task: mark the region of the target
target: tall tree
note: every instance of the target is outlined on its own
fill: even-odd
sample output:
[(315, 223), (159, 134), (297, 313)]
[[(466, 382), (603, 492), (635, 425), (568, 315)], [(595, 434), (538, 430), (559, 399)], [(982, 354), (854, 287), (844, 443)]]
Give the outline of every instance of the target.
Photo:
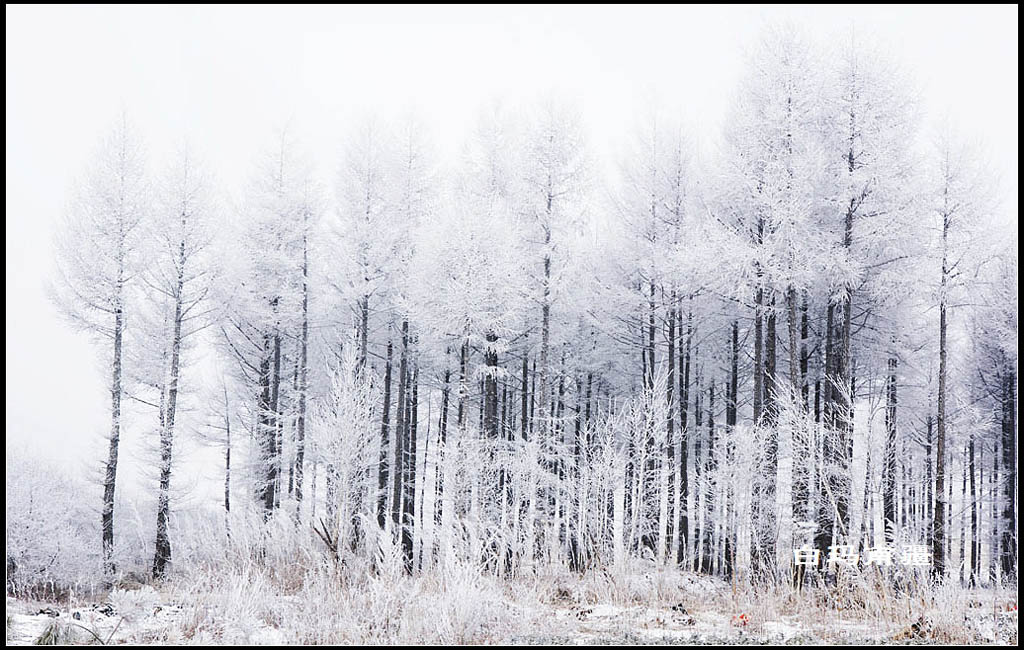
[(109, 385), (111, 422), (103, 481), (101, 524), (104, 567), (108, 574), (114, 574), (114, 524), (115, 496), (122, 417), (124, 342), (131, 310), (130, 291), (144, 266), (140, 243), (141, 226), (152, 212), (151, 197), (146, 176), (143, 147), (125, 115), (103, 142), (68, 214), (56, 243), (58, 263), (53, 295), (59, 307), (74, 325), (109, 345), (104, 355), (110, 367)]

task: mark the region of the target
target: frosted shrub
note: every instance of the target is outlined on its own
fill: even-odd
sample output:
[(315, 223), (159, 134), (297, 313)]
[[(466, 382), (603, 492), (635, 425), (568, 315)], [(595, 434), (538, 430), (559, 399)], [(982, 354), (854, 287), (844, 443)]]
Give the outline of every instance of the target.
[(9, 593), (60, 596), (71, 590), (91, 587), (100, 574), (100, 560), (98, 552), (98, 527), (90, 525), (96, 518), (79, 497), (85, 490), (83, 486), (50, 467), (45, 460), (30, 460), (19, 452), (8, 448), (6, 464), (6, 523), (7, 589)]

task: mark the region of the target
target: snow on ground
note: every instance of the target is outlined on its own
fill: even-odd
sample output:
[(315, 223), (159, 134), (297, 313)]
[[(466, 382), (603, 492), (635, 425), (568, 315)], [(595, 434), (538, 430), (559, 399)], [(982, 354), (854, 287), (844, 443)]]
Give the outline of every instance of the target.
[(382, 590), (389, 603), (373, 604), (375, 584), (330, 587), (336, 591), (316, 596), (317, 585), (269, 591), (265, 583), (248, 590), (239, 582), (220, 592), (214, 584), (208, 593), (182, 587), (183, 583), (115, 589), (99, 599), (60, 604), (7, 597), (7, 644), (24, 645), (45, 641), (60, 643), (242, 643), (260, 645), (306, 642), (389, 642), (539, 644), (832, 644), (927, 643), (1016, 644), (1017, 612), (1014, 592), (957, 590), (930, 596), (931, 603), (890, 620), (815, 608), (813, 596), (743, 594), (711, 577), (667, 573), (660, 575), (631, 576), (623, 583), (597, 584), (592, 578), (560, 577), (551, 582), (515, 584), (484, 577), (470, 587), (446, 585), (444, 581), (403, 578)]

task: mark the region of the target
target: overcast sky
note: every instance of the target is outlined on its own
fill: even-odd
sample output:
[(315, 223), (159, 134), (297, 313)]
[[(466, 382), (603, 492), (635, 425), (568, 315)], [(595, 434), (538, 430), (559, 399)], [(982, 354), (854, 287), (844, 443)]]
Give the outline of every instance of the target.
[(995, 7), (534, 7), (527, 8), (405, 7), (6, 7), (6, 300), (6, 442), (46, 451), (75, 471), (100, 456), (101, 436), (109, 425), (109, 398), (93, 347), (58, 318), (43, 289), (53, 267), (52, 231), (98, 142), (123, 109), (144, 134), (153, 168), (185, 136), (229, 193), (236, 193), (273, 130), (289, 122), (327, 179), (337, 170), (340, 144), (352, 120), (368, 114), (395, 114), (414, 109), (428, 125), (442, 150), (455, 150), (482, 105), (496, 97), (519, 104), (553, 91), (581, 107), (595, 156), (604, 158), (651, 96), (680, 113), (703, 144), (713, 140), (735, 87), (745, 52), (766, 25), (789, 20), (826, 44), (856, 34), (880, 43), (914, 76), (922, 92), (928, 125), (943, 115), (986, 146), (1001, 177), (1004, 209), (1016, 218), (1018, 114), (1018, 11), (1016, 6)]

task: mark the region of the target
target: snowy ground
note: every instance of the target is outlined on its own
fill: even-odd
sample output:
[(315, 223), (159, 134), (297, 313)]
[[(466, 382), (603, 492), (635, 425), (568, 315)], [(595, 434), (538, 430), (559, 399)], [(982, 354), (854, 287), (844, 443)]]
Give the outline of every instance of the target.
[[(62, 604), (7, 598), (7, 643), (14, 646), (45, 641), (60, 643), (240, 643), (257, 644), (355, 642), (489, 643), (514, 644), (837, 644), (932, 643), (1017, 644), (1016, 597), (1014, 593), (957, 591), (955, 597), (919, 597), (909, 602), (905, 615), (868, 617), (820, 607), (813, 596), (739, 594), (724, 582), (706, 577), (674, 573), (670, 576), (628, 578), (628, 584), (608, 582), (603, 599), (599, 583), (565, 575), (545, 586), (513, 585), (482, 577), (468, 585), (456, 579), (447, 584), (402, 578), (388, 594), (380, 584), (341, 586), (328, 598), (304, 586), (274, 590), (260, 578), (248, 588), (229, 581), (204, 593), (178, 583), (160, 586), (139, 585), (115, 589), (98, 600)], [(652, 588), (637, 602), (639, 582)]]

